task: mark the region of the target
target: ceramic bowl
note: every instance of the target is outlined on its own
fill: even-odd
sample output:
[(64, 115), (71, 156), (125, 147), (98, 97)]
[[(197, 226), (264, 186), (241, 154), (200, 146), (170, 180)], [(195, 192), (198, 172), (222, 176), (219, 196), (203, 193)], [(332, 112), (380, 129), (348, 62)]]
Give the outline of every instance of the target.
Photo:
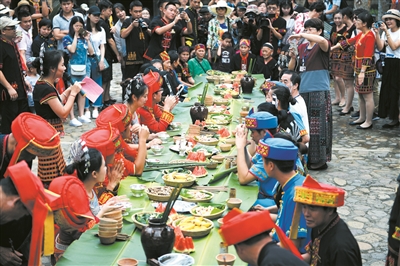
[(210, 160), (210, 163), (207, 165), (206, 166), (207, 169), (216, 169), (218, 165), (218, 162), (213, 160)]
[(232, 146), (232, 144), (221, 143), (220, 145), (219, 143), (219, 148), (220, 146), (221, 151), (225, 152), (229, 152), (231, 150)]
[[(210, 223), (210, 227), (209, 227), (205, 229), (187, 230), (181, 230), (184, 236), (197, 237), (202, 237), (208, 235), (214, 227), (214, 223), (210, 220), (206, 218), (203, 218), (203, 221), (206, 222)], [(180, 222), (182, 222), (185, 218), (176, 220), (173, 222), (173, 226), (179, 226)]]
[(219, 218), (217, 221), (220, 228), (223, 224), (223, 218)]
[(116, 241), (117, 235), (116, 233), (114, 236), (105, 237), (99, 236), (101, 244), (107, 245), (112, 244)]
[(242, 200), (238, 198), (231, 198), (227, 200), (227, 205), (229, 209), (238, 208), (240, 208), (240, 206), (242, 202)]
[(118, 260), (117, 264), (119, 265), (117, 266), (137, 266), (138, 264), (138, 260), (131, 258), (124, 258), (119, 260)]
[(171, 122), (169, 126), (173, 129), (171, 130), (180, 130), (182, 128), (182, 124), (179, 122)]
[(191, 256), (185, 254), (171, 253), (170, 254), (166, 254), (158, 258), (158, 263), (159, 261), (160, 266), (173, 266), (177, 265), (184, 266), (189, 266), (194, 265), (195, 261)]
[(141, 184), (133, 184), (131, 185), (130, 186), (131, 192), (132, 192), (134, 197), (141, 197), (144, 193), (145, 188), (146, 190), (146, 186)]
[(221, 253), (216, 256), (216, 259), (218, 263), (218, 265), (234, 265), (235, 259), (236, 261), (236, 256), (232, 254), (226, 253)]
[(203, 217), (211, 220), (219, 218), (222, 216), (226, 209), (226, 206), (224, 206), (225, 208), (213, 214), (206, 215), (200, 214), (199, 215), (196, 211), (197, 208), (201, 208), (201, 206), (194, 206), (190, 211), (190, 213), (194, 216)]
[(98, 218), (100, 219), (100, 223), (98, 224), (103, 225), (114, 225), (114, 227), (117, 223), (118, 222), (114, 219), (108, 218)]
[(222, 163), (225, 157), (222, 155), (215, 155), (211, 157), (211, 159), (217, 161), (219, 164)]
[(120, 209), (118, 210), (110, 211), (106, 213), (104, 213), (103, 217), (106, 218), (108, 218), (113, 219), (118, 221), (118, 219), (119, 221), (121, 217), (122, 219), (122, 210)]
[(164, 148), (163, 146), (159, 145), (154, 145), (152, 146), (151, 147), (152, 152), (153, 150), (154, 155), (161, 155)]
[(225, 139), (225, 141), (226, 144), (231, 144), (232, 146), (235, 145), (236, 141), (236, 139), (234, 138), (229, 138)]
[(170, 190), (170, 194), (166, 195), (166, 193), (154, 193), (153, 191), (154, 189), (161, 190), (167, 188), (163, 186), (158, 186), (156, 187), (147, 188), (146, 187), (145, 192), (148, 196), (150, 200), (158, 201), (163, 202), (164, 202), (168, 201), (172, 192), (172, 187)]
[(165, 184), (169, 186), (178, 187), (182, 184), (182, 187), (188, 187), (192, 186), (195, 181), (196, 181), (196, 177), (192, 175), (188, 175), (188, 176), (187, 180), (179, 180), (181, 179), (174, 180), (166, 179), (164, 174), (164, 176), (162, 178)]
[(100, 231), (100, 229), (98, 233), (99, 237), (107, 238), (112, 237), (117, 234), (117, 229), (113, 230), (115, 231)]
[(168, 139), (171, 137), (165, 132), (159, 132), (158, 134), (157, 132), (157, 137), (161, 139), (163, 143), (164, 142), (168, 142)]

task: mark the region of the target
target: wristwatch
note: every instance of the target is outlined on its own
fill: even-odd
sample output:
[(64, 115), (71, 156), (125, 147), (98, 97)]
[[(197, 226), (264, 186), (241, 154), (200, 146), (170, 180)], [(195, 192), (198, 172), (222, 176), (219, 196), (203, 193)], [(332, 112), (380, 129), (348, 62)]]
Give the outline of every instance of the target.
[(187, 23), (190, 22), (190, 19), (184, 21)]

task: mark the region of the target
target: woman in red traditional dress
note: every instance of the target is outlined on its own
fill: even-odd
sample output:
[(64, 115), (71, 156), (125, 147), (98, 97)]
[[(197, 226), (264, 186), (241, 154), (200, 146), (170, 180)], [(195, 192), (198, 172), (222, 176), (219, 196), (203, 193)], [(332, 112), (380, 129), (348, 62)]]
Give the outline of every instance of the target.
[(367, 12), (360, 13), (355, 21), (355, 26), (360, 32), (358, 35), (352, 38), (341, 42), (331, 48), (331, 50), (341, 49), (345, 49), (351, 45), (355, 45), (355, 90), (359, 94), (360, 104), (360, 114), (359, 118), (349, 123), (351, 125), (357, 125), (357, 129), (371, 129), (373, 125), (372, 121), (374, 109), (373, 91), (373, 87), (376, 71), (373, 56), (374, 58), (375, 36), (371, 29), (373, 21), (373, 17)]

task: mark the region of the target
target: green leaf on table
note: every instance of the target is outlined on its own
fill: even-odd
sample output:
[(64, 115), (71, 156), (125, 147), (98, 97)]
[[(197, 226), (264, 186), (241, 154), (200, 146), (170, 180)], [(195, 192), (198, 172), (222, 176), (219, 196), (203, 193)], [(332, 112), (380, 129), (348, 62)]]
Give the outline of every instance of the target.
[(143, 172), (141, 176), (139, 177), (138, 178), (138, 179), (149, 182), (153, 182), (157, 181), (156, 179), (161, 176), (161, 173), (158, 171), (150, 171), (148, 172)]

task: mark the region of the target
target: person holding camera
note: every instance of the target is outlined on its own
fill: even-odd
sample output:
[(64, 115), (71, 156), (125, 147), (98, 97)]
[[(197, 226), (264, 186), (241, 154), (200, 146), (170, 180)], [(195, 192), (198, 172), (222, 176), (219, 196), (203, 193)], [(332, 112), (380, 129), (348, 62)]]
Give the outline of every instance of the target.
[(207, 44), (208, 34), (208, 26), (209, 22), (213, 17), (209, 10), (207, 5), (202, 5), (204, 6), (200, 8), (199, 12), (198, 29), (198, 33), (197, 31), (198, 37), (197, 35), (198, 41), (197, 39), (198, 43), (200, 43), (205, 45)]
[(267, 7), (267, 14), (262, 15), (259, 20), (259, 28), (257, 34), (257, 39), (259, 44), (263, 44), (267, 42), (271, 43), (274, 48), (273, 58), (277, 59), (281, 49), (281, 41), (286, 32), (286, 20), (279, 16), (280, 12), (279, 5), (279, 0), (268, 0)]
[[(88, 59), (88, 55), (93, 57), (94, 51), (90, 38), (90, 34), (84, 27), (84, 22), (82, 18), (78, 16), (76, 16), (71, 19), (69, 30), (69, 33), (63, 39), (64, 49), (68, 51), (69, 55), (69, 60), (67, 68), (68, 69), (68, 73), (71, 77), (72, 83), (82, 81), (86, 77), (90, 77), (90, 69), (91, 65)], [(84, 114), (85, 97), (80, 94), (77, 95), (78, 115), (78, 121), (82, 123), (89, 123), (91, 122), (90, 118), (86, 117)], [(75, 118), (73, 118), (71, 112), (71, 118), (70, 125), (75, 127)]]
[(143, 21), (142, 17), (143, 6), (141, 2), (137, 0), (130, 2), (130, 7), (129, 11), (131, 15), (130, 18), (125, 20), (122, 25), (120, 34), (122, 38), (126, 40), (126, 50), (127, 54), (124, 59), (126, 63), (125, 70), (126, 75), (125, 78), (132, 78), (138, 74), (141, 66), (144, 62), (143, 54), (145, 52), (150, 40), (150, 31), (145, 21)]
[[(399, 107), (400, 93), (399, 86), (400, 78), (398, 74), (400, 70), (400, 10), (390, 9), (384, 14), (382, 18), (385, 22), (379, 23), (379, 28), (375, 27), (374, 30), (376, 37), (375, 41), (378, 48), (381, 52), (386, 47), (386, 53), (384, 62), (381, 91), (379, 101), (379, 117), (389, 117), (390, 121), (389, 123), (383, 125), (382, 128), (388, 128), (386, 129), (397, 127), (400, 125), (399, 118)], [(379, 36), (379, 29), (383, 32)]]
[[(160, 53), (164, 51), (177, 50), (176, 43), (176, 36), (191, 34), (192, 30), (192, 23), (188, 16), (186, 12), (177, 13), (177, 6), (172, 2), (168, 2), (165, 6), (163, 10), (163, 18), (154, 18), (150, 25), (150, 29), (152, 34), (148, 48), (145, 52), (143, 57), (150, 61), (155, 58), (159, 58)], [(183, 26), (179, 22), (182, 20), (186, 21), (187, 27)]]
[(259, 13), (258, 8), (256, 5), (249, 5), (243, 18), (242, 38), (244, 39), (248, 39), (251, 41), (251, 45), (250, 49), (254, 55), (258, 55), (260, 50), (256, 43), (257, 26), (258, 28), (257, 18)]
[(232, 34), (233, 38), (233, 46), (236, 46), (243, 35), (242, 34), (244, 24), (243, 20), (247, 9), (248, 4), (244, 2), (238, 2), (236, 5), (235, 9), (232, 13), (232, 14), (231, 18), (234, 19), (236, 26), (233, 30)]
[(185, 11), (192, 22), (193, 24), (193, 29), (192, 33), (184, 36), (185, 40), (184, 46), (185, 45), (186, 45), (192, 48), (198, 43), (198, 19), (199, 21), (198, 14), (198, 9), (199, 11), (201, 1), (199, 0), (190, 0), (190, 5)]

